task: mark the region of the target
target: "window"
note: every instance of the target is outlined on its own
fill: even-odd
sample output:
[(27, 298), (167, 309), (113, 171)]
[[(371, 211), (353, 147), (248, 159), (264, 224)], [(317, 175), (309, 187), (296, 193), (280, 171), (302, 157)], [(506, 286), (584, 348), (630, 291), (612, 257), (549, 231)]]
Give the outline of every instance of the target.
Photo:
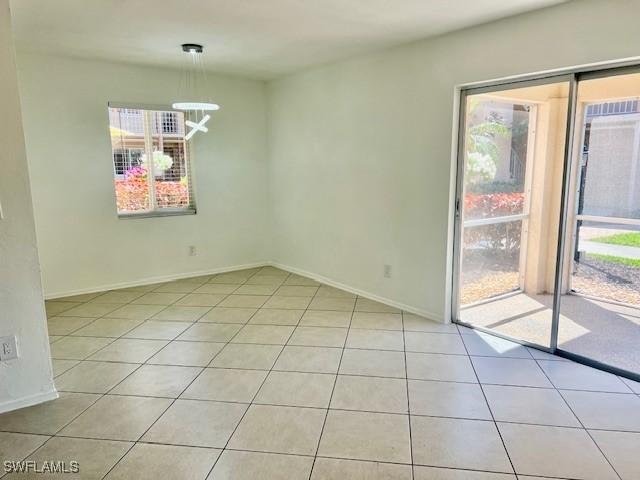
[(195, 206), (187, 142), (185, 138), (185, 113), (176, 111), (155, 109), (122, 108), (109, 105), (110, 132), (112, 147), (112, 158), (118, 215), (124, 217), (195, 213)]

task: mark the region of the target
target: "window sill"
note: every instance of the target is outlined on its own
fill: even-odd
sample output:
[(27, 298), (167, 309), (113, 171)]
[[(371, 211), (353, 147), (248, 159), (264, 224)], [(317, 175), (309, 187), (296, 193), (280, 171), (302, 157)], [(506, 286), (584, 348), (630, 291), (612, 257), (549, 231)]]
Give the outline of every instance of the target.
[(192, 215), (196, 214), (196, 208), (188, 208), (186, 209), (166, 209), (160, 210), (139, 212), (123, 213), (118, 213), (118, 219), (134, 219), (145, 218), (164, 217), (171, 216)]

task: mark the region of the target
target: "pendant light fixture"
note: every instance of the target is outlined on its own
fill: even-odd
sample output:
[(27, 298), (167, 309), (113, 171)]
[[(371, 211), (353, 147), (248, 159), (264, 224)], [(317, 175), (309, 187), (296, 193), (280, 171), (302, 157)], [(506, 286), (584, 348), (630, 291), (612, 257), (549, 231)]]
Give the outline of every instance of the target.
[(219, 110), (219, 105), (212, 103), (206, 92), (208, 87), (207, 80), (202, 57), (203, 51), (203, 46), (198, 44), (187, 43), (182, 45), (182, 50), (185, 56), (184, 69), (180, 83), (179, 94), (185, 100), (172, 103), (172, 107), (177, 110), (181, 110), (188, 113), (189, 119), (184, 123), (192, 129), (185, 136), (185, 140), (188, 140), (199, 131), (205, 133), (209, 131), (205, 124), (211, 119), (209, 114), (204, 112)]

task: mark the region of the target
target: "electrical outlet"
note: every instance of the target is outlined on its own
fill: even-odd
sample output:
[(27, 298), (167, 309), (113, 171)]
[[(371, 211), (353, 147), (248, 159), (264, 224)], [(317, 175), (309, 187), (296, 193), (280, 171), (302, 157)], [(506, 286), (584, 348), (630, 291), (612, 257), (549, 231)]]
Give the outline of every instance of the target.
[(16, 338), (15, 336), (8, 336), (6, 337), (0, 337), (0, 361), (5, 361), (18, 358)]
[(192, 246), (194, 245), (190, 246), (189, 246), (188, 250), (189, 256), (195, 256), (197, 255), (197, 251), (196, 246)]
[(391, 278), (392, 276), (392, 266), (387, 264), (385, 264), (384, 267), (384, 277), (387, 278)]

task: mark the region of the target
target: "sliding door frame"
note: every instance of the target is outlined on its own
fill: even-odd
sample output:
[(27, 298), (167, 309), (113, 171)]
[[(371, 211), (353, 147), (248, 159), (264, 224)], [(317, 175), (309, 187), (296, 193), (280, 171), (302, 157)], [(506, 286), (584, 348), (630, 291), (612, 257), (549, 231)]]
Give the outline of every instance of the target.
[[(578, 85), (580, 81), (640, 72), (640, 59), (568, 69), (553, 72), (514, 77), (467, 85), (459, 86), (459, 116), (457, 126), (456, 176), (455, 183), (455, 200), (453, 224), (453, 265), (451, 277), (451, 322), (508, 340), (615, 374), (640, 381), (640, 374), (625, 370), (558, 348), (558, 337), (565, 258), (568, 239), (567, 230), (571, 196), (572, 168), (576, 145), (575, 138), (577, 122), (576, 116), (578, 96)], [(555, 269), (550, 340), (548, 347), (500, 333), (484, 327), (474, 325), (460, 320), (460, 303), (459, 299), (463, 225), (462, 218), (464, 179), (467, 100), (469, 96), (497, 91), (528, 87), (561, 82), (569, 82), (569, 90), (566, 124), (561, 199)]]

